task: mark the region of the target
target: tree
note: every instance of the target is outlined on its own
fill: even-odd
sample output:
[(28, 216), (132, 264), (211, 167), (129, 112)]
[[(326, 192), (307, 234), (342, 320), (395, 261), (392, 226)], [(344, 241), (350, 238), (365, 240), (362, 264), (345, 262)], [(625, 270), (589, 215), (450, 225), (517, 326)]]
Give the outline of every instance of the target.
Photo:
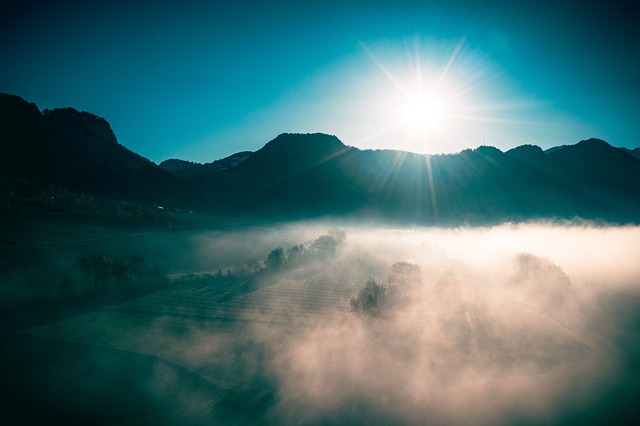
[(283, 265), (285, 260), (284, 251), (282, 247), (278, 247), (270, 252), (267, 259), (266, 264), (267, 268), (271, 270), (279, 270)]
[(415, 264), (404, 262), (397, 262), (392, 265), (391, 270), (391, 278), (392, 276), (394, 281), (401, 285), (410, 285), (417, 275), (420, 271), (420, 267)]
[(85, 278), (85, 282), (86, 294), (107, 286), (111, 276), (110, 272), (112, 261), (104, 255), (90, 254), (92, 255), (79, 257), (77, 261), (80, 270)]
[(363, 288), (350, 300), (351, 310), (354, 312), (367, 314), (373, 316), (378, 316), (387, 307), (389, 295), (389, 287), (376, 281), (372, 278), (369, 278)]
[(286, 259), (288, 264), (293, 267), (300, 265), (304, 260), (305, 252), (304, 245), (300, 244), (287, 249), (286, 254)]
[(333, 237), (326, 235), (322, 235), (311, 243), (311, 249), (314, 254), (317, 258), (322, 259), (329, 258), (335, 254), (338, 243)]
[(389, 285), (392, 287), (399, 297), (406, 299), (410, 297), (412, 293), (416, 290), (421, 283), (419, 272), (420, 272), (420, 267), (416, 264), (405, 262), (395, 262), (391, 268), (391, 272), (388, 277)]

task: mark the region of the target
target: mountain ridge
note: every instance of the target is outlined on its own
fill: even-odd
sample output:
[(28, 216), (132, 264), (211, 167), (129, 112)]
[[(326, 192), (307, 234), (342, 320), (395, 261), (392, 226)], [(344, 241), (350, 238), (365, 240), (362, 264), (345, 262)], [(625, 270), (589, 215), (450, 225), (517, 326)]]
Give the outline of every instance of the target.
[(0, 100), (0, 135), (9, 142), (9, 153), (2, 162), (4, 176), (54, 183), (101, 195), (189, 206), (218, 214), (252, 216), (285, 220), (329, 216), (372, 218), (430, 225), (478, 224), (554, 218), (571, 219), (576, 217), (625, 223), (640, 221), (640, 159), (633, 155), (637, 151), (617, 148), (599, 139), (587, 139), (574, 144), (544, 150), (536, 145), (521, 145), (504, 152), (493, 146), (481, 146), (454, 154), (425, 155), (395, 150), (363, 150), (346, 145), (335, 136), (320, 133), (302, 134), (282, 133), (255, 152), (243, 151), (205, 165), (169, 159), (157, 165), (120, 145), (107, 121), (94, 115), (68, 108), (40, 112), (36, 105), (13, 95), (1, 95)]
[(178, 182), (175, 177), (166, 172), (149, 160), (137, 154), (120, 144), (109, 124), (105, 119), (90, 113), (78, 111), (72, 108), (62, 108), (40, 111), (34, 103), (28, 103), (18, 96), (2, 94), (0, 98), (0, 130), (6, 155), (0, 157), (0, 166), (3, 176), (48, 184), (54, 184), (97, 195), (147, 201), (173, 193)]
[(251, 151), (242, 151), (209, 163), (200, 163), (182, 160), (180, 159), (168, 159), (161, 162), (159, 166), (166, 171), (179, 178), (183, 178), (190, 177), (197, 174), (205, 172), (215, 172), (224, 170), (236, 166), (244, 161), (254, 153)]

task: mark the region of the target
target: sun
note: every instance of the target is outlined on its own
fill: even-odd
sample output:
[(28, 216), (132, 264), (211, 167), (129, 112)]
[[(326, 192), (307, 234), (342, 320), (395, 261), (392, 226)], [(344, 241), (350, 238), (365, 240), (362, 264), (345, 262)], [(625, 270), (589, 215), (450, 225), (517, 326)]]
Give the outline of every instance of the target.
[(381, 60), (368, 46), (362, 44), (364, 51), (376, 66), (373, 70), (374, 80), (378, 85), (372, 93), (371, 112), (377, 116), (372, 122), (372, 138), (389, 141), (396, 148), (422, 153), (452, 152), (465, 142), (469, 121), (482, 119), (476, 112), (482, 105), (474, 100), (473, 92), (478, 88), (470, 59), (463, 53), (465, 42), (462, 38), (451, 50), (451, 45), (439, 49), (424, 49), (416, 39), (413, 51), (409, 50), (403, 52), (390, 49)]
[(405, 96), (401, 104), (397, 107), (398, 113), (397, 119), (399, 124), (414, 132), (419, 132), (423, 133), (428, 132), (437, 131), (441, 132), (446, 131), (446, 122), (449, 114), (446, 103), (441, 97), (434, 93), (425, 93), (417, 92)]

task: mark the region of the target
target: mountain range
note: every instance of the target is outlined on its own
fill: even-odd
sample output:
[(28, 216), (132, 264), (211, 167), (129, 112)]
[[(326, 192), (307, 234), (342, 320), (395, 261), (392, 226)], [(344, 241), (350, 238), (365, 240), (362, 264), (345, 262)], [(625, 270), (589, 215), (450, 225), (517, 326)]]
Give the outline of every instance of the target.
[(348, 146), (334, 136), (322, 134), (281, 134), (256, 152), (245, 151), (207, 164), (202, 164), (173, 159), (157, 165), (119, 144), (107, 121), (92, 114), (68, 108), (40, 111), (36, 105), (14, 95), (0, 94), (0, 133), (4, 153), (0, 159), (0, 177), (52, 184), (100, 196), (194, 209), (225, 215), (238, 215), (281, 220), (330, 216), (378, 219), (429, 225), (483, 224), (540, 219), (585, 219), (624, 223), (640, 223), (640, 149), (617, 148), (597, 138), (544, 150), (534, 145), (522, 145), (505, 152), (490, 146), (467, 149), (455, 154), (425, 155), (393, 150), (363, 150)]

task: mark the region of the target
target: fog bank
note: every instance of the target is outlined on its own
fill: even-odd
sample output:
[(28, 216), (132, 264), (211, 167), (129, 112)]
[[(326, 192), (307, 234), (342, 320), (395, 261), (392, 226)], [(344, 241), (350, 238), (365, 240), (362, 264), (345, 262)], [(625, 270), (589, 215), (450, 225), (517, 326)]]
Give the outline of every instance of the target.
[[(585, 224), (525, 224), (480, 228), (383, 228), (316, 222), (241, 228), (230, 231), (190, 232), (182, 237), (181, 259), (192, 258), (193, 271), (209, 271), (212, 275), (190, 275), (162, 291), (105, 309), (27, 331), (34, 335), (152, 356), (188, 370), (208, 384), (190, 409), (179, 412), (183, 423), (264, 424), (270, 425), (375, 424), (511, 425), (516, 424), (633, 424), (638, 418), (634, 402), (640, 387), (640, 227), (610, 227)], [(150, 395), (167, 392), (183, 393), (175, 383), (184, 383), (159, 371), (146, 385)], [(86, 361), (88, 365), (102, 365), (99, 355)]]
[[(368, 311), (351, 311), (347, 300), (341, 308), (344, 315), (335, 320), (320, 319), (311, 326), (295, 327), (296, 317), (288, 327), (254, 326), (255, 339), (264, 343), (271, 355), (268, 365), (278, 384), (280, 402), (269, 414), (275, 423), (308, 424), (511, 424), (515, 422), (553, 424), (574, 421), (586, 412), (614, 409), (602, 402), (610, 392), (634, 385), (637, 375), (629, 375), (629, 355), (639, 351), (638, 326), (633, 323), (640, 309), (640, 228), (532, 224), (466, 229), (346, 229), (347, 240), (337, 258), (325, 265), (324, 274), (342, 277), (356, 297), (369, 277), (387, 289), (387, 299)], [(419, 266), (409, 277), (394, 277), (393, 267), (398, 261)], [(287, 271), (279, 279), (287, 279)]]

